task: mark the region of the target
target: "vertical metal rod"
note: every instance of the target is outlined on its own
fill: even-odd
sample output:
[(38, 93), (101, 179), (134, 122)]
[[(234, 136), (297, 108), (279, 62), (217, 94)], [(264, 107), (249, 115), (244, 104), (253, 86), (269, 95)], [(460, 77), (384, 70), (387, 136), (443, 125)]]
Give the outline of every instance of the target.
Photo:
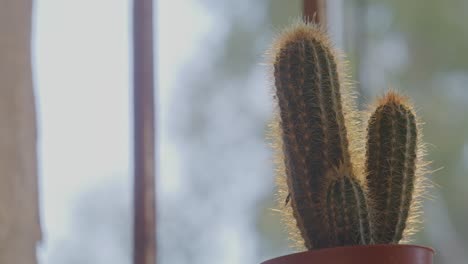
[(319, 23), (323, 25), (326, 25), (326, 0), (303, 0), (303, 20), (307, 22), (310, 22)]
[(155, 179), (155, 130), (154, 93), (153, 88), (154, 84), (153, 69), (153, 5), (152, 0), (133, 0), (133, 79), (134, 85), (133, 89), (134, 111), (134, 223), (134, 234), (133, 257), (134, 264), (156, 264), (156, 244)]
[[(368, 38), (367, 33), (368, 25), (366, 19), (367, 15), (368, 1), (366, 0), (356, 0), (355, 3), (354, 10), (353, 14), (355, 23), (356, 24), (352, 39), (354, 48), (356, 69), (356, 73), (353, 74), (356, 76), (357, 81), (355, 86), (358, 93), (362, 95), (367, 95), (363, 92), (369, 91), (369, 78), (366, 78), (368, 74), (364, 74), (366, 69), (363, 59), (366, 54), (368, 47)], [(364, 104), (364, 96), (358, 96), (360, 105)]]

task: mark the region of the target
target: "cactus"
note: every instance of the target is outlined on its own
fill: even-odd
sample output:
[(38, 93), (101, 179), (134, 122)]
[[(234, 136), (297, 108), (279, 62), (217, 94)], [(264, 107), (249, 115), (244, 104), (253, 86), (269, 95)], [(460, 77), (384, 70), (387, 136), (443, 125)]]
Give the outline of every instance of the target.
[(368, 127), (366, 163), (367, 177), (367, 182), (369, 189), (369, 194), (374, 204), (373, 213), (375, 231), (374, 237), (375, 243), (397, 243), (402, 238), (412, 202), (415, 182), (417, 154), (418, 130), (415, 116), (406, 99), (393, 92), (388, 92), (379, 102), (369, 121)]
[(351, 245), (362, 245), (378, 243), (397, 243), (412, 231), (408, 226), (411, 219), (417, 217), (418, 190), (424, 165), (422, 159), (423, 148), (420, 142), (421, 134), (413, 111), (406, 99), (395, 92), (390, 92), (380, 100), (368, 123), (366, 144), (362, 144), (365, 132), (359, 130), (360, 125), (352, 91), (344, 75), (343, 65), (325, 33), (317, 25), (298, 23), (280, 35), (271, 50), (275, 90), (278, 106), (278, 115), (273, 124), (272, 134), (277, 154), (279, 193), (284, 219), (291, 229), (292, 237), (298, 240), (308, 249), (312, 249)]
[(365, 157), (363, 140), (364, 134), (360, 129), (351, 89), (344, 77), (342, 64), (323, 30), (315, 25), (298, 23), (282, 34), (272, 48), (272, 61), (279, 114), (272, 129), (277, 155), (279, 194), (284, 218), (292, 230), (292, 236), (300, 239), (307, 249), (354, 245), (397, 243), (416, 229), (410, 225), (419, 215), (418, 209), (425, 179), (421, 176), (425, 173), (422, 159), (424, 148), (421, 142), (421, 132), (413, 110), (405, 98), (392, 91), (379, 100), (368, 122)]
[(330, 224), (329, 239), (331, 241), (330, 245), (336, 246), (355, 245), (357, 244), (366, 245), (371, 243), (371, 233), (369, 220), (366, 200), (364, 192), (359, 182), (352, 178), (348, 177), (343, 177), (332, 182), (327, 191), (326, 203), (327, 217)]
[[(367, 241), (368, 232), (357, 237), (349, 236), (346, 240), (332, 239), (329, 234), (343, 231), (331, 230), (326, 208), (327, 194), (323, 187), (329, 185), (336, 180), (355, 183), (353, 189), (361, 189), (354, 177), (354, 171), (349, 149), (347, 130), (341, 97), (341, 88), (336, 56), (325, 34), (317, 27), (300, 24), (281, 39), (276, 47), (274, 62), (274, 72), (276, 91), (280, 113), (280, 122), (282, 133), (282, 143), (289, 196), (294, 216), (305, 245), (308, 249), (315, 248), (329, 247), (346, 244), (358, 244), (362, 241)], [(347, 201), (343, 199), (354, 199), (360, 195), (346, 195), (341, 198), (343, 204), (360, 205), (345, 210), (354, 210), (348, 214), (358, 218), (368, 215), (358, 212), (366, 203), (359, 201)], [(360, 220), (356, 222), (368, 224), (369, 220)]]

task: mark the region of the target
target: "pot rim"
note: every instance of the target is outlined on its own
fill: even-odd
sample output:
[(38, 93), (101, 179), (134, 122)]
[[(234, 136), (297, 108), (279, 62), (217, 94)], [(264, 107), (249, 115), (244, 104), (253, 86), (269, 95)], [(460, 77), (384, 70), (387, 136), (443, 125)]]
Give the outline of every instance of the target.
[(397, 247), (403, 248), (407, 248), (409, 247), (426, 249), (427, 250), (432, 251), (432, 253), (435, 253), (435, 250), (431, 247), (414, 244), (373, 244), (369, 245), (360, 245), (344, 246), (336, 247), (324, 248), (308, 250), (294, 253), (288, 255), (303, 253), (311, 252), (324, 251), (331, 251), (339, 249), (364, 248), (377, 248), (390, 247), (399, 248)]
[(435, 251), (433, 248), (426, 246), (411, 244), (373, 244), (371, 245), (360, 245), (346, 246), (327, 248), (316, 249), (303, 251), (289, 254), (280, 256), (270, 259), (264, 261), (261, 263), (266, 263), (269, 261), (277, 259), (287, 258), (298, 255), (302, 255), (313, 254), (319, 252), (323, 253), (325, 252), (329, 252), (345, 250), (361, 249), (380, 248), (403, 248), (410, 249), (408, 248), (421, 249), (428, 251), (435, 255)]

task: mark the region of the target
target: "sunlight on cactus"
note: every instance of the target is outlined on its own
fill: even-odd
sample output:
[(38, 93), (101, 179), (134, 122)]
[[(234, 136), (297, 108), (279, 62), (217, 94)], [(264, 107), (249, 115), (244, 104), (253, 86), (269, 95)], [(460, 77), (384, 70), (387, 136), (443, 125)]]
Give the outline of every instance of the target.
[(280, 210), (291, 234), (291, 238), (308, 249), (324, 248), (348, 245), (363, 245), (385, 243), (397, 243), (413, 229), (407, 227), (408, 219), (415, 219), (418, 199), (413, 198), (417, 178), (423, 175), (421, 155), (420, 133), (414, 113), (405, 98), (392, 91), (381, 99), (370, 118), (366, 142), (363, 126), (355, 106), (354, 93), (346, 74), (346, 67), (325, 32), (317, 25), (299, 22), (280, 34), (270, 50), (271, 55), (278, 114), (272, 125), (272, 135), (276, 152)]

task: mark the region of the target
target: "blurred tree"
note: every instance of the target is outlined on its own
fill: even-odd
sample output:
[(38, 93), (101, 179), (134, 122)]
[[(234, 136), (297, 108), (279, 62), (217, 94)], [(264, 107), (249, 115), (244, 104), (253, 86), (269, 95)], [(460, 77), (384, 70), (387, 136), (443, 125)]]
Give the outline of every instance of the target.
[(103, 263), (126, 264), (132, 263), (132, 221), (130, 188), (127, 187), (130, 182), (125, 182), (115, 181), (115, 178), (110, 181), (101, 182), (80, 196), (76, 200), (72, 209), (72, 215), (70, 223), (70, 233), (80, 235), (68, 235), (60, 239), (60, 243), (53, 245), (49, 245), (51, 252), (43, 263), (67, 263), (71, 264), (90, 263)]
[(300, 16), (301, 1), (238, 1), (234, 2), (224, 1), (204, 0), (199, 3), (216, 19), (214, 27), (194, 52), (194, 57), (183, 67), (179, 84), (173, 94), (170, 109), (169, 125), (172, 137), (181, 155), (181, 180), (186, 188), (172, 201), (163, 197), (159, 200), (161, 221), (159, 226), (162, 263), (217, 263), (222, 259), (224, 263), (254, 263), (266, 258), (288, 252), (287, 238), (277, 216), (271, 209), (274, 204), (274, 178), (270, 151), (264, 139), (268, 121), (271, 117), (270, 88), (266, 81), (267, 67), (259, 64), (267, 62), (264, 53), (276, 30)]

